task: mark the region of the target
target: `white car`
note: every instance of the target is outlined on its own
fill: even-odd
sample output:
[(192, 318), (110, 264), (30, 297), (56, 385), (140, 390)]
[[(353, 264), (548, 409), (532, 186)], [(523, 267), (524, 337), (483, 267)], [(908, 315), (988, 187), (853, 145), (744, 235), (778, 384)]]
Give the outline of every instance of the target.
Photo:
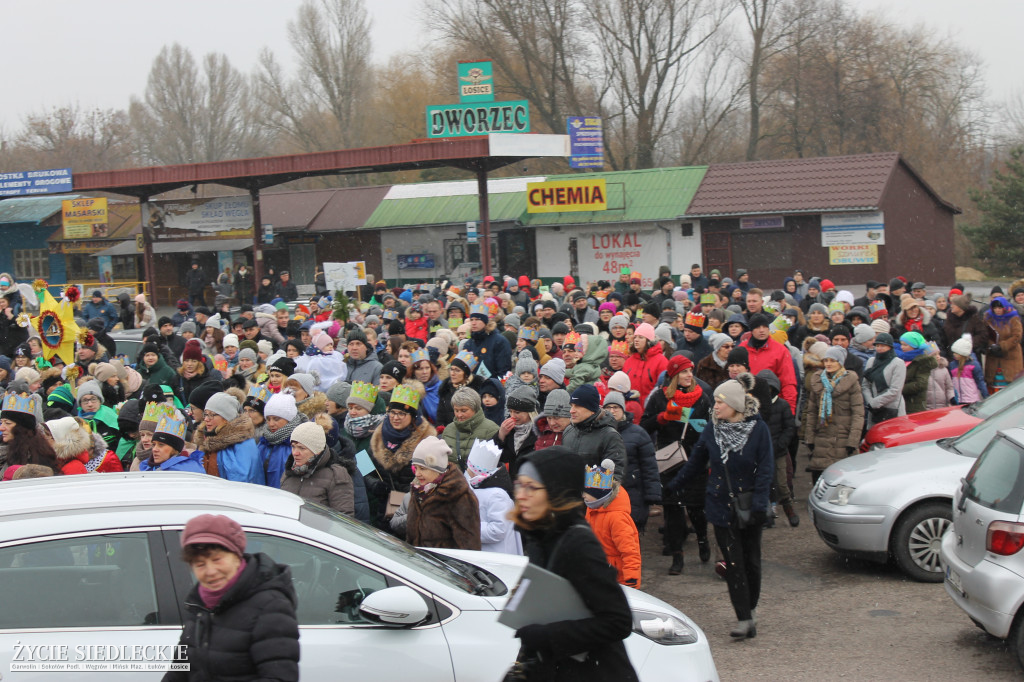
[[(525, 557), (476, 552), (418, 550), (382, 532), (280, 490), (196, 474), (153, 472), (147, 473), (96, 474), (16, 481), (0, 484), (0, 585), (4, 586), (0, 622), (0, 669), (5, 676), (29, 654), (108, 656), (86, 647), (111, 645), (171, 647), (177, 644), (185, 613), (182, 604), (193, 583), (190, 569), (180, 558), (179, 534), (187, 520), (201, 513), (226, 514), (240, 523), (248, 536), (247, 552), (262, 552), (290, 566), (298, 600), (302, 680), (406, 679), (413, 669), (418, 681), (500, 681), (519, 650), (513, 631), (496, 620), (527, 561)], [(634, 614), (634, 632), (625, 643), (642, 681), (719, 680), (705, 634), (679, 610), (649, 595), (624, 587)], [(98, 679), (159, 680), (162, 673), (127, 670), (114, 676), (107, 671), (93, 673)], [(68, 681), (68, 672), (17, 673), (19, 679)], [(74, 679), (89, 677), (83, 670)]]
[(953, 501), (953, 524), (942, 540), (941, 556), (945, 571), (945, 587), (952, 599), (977, 624), (993, 636), (1008, 640), (1019, 664), (1024, 668), (1024, 551), (1024, 470), (1024, 428), (1013, 428), (999, 434), (990, 444), (964, 479)]
[(808, 497), (808, 510), (820, 537), (836, 552), (882, 562), (892, 558), (902, 571), (914, 580), (939, 583), (944, 578), (939, 557), (941, 539), (950, 524), (952, 495), (977, 458), (999, 430), (1020, 424), (1024, 415), (1024, 404), (1014, 402), (959, 437), (874, 450), (842, 459), (824, 471)]

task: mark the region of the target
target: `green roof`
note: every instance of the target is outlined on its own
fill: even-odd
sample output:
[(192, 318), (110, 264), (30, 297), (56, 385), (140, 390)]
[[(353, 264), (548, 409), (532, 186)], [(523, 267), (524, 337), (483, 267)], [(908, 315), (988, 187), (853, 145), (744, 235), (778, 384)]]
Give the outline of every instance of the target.
[(8, 198), (0, 201), (0, 224), (25, 223), (32, 223), (39, 224), (62, 210), (62, 200), (76, 198), (80, 195), (51, 195), (49, 196), (25, 197)]
[[(684, 215), (707, 170), (707, 166), (686, 167), (518, 178), (496, 178), (489, 181), (490, 221), (519, 221), (525, 226), (560, 225), (668, 220)], [(365, 228), (379, 228), (427, 225), (456, 224), (479, 220), (478, 200), (475, 181), (457, 181), (393, 186), (365, 223)], [(575, 212), (530, 214), (526, 212), (526, 182), (605, 178), (607, 185), (608, 210)]]
[(549, 176), (548, 181), (602, 178), (606, 179), (607, 197), (607, 209), (603, 211), (593, 211), (526, 214), (524, 197), (521, 221), (526, 226), (586, 224), (590, 223), (635, 222), (676, 219), (685, 213), (707, 170), (707, 166), (668, 168)]

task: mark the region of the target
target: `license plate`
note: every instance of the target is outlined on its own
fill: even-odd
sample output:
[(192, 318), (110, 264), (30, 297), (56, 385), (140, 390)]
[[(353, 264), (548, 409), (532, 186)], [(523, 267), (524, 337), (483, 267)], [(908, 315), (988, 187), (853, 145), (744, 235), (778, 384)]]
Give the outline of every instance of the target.
[(958, 573), (947, 565), (946, 579), (959, 593), (963, 594), (963, 591), (961, 579)]

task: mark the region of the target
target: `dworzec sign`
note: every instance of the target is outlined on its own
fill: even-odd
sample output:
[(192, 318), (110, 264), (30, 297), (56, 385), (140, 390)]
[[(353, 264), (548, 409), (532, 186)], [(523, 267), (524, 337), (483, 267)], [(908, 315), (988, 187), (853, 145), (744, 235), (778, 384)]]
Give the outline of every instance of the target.
[(439, 138), (484, 135), (490, 133), (529, 133), (529, 105), (527, 101), (507, 101), (487, 103), (446, 105), (431, 105), (426, 108), (427, 136), (431, 138)]

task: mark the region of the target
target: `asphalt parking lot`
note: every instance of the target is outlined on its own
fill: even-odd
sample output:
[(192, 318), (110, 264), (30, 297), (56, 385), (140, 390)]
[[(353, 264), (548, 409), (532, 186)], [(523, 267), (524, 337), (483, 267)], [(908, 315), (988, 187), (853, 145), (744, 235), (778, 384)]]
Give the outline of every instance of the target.
[(942, 585), (911, 582), (893, 567), (842, 558), (821, 541), (807, 518), (806, 500), (810, 487), (809, 474), (800, 471), (796, 483), (801, 525), (794, 530), (780, 517), (775, 528), (763, 531), (763, 580), (757, 638), (736, 642), (728, 636), (735, 620), (724, 581), (715, 574), (712, 562), (700, 564), (693, 534), (687, 539), (685, 572), (680, 576), (667, 575), (671, 558), (661, 556), (660, 518), (652, 519), (642, 540), (644, 589), (681, 609), (707, 633), (722, 682), (757, 680), (817, 681), (828, 679), (877, 680), (1020, 680), (1023, 676), (1006, 645), (975, 626), (948, 597)]

